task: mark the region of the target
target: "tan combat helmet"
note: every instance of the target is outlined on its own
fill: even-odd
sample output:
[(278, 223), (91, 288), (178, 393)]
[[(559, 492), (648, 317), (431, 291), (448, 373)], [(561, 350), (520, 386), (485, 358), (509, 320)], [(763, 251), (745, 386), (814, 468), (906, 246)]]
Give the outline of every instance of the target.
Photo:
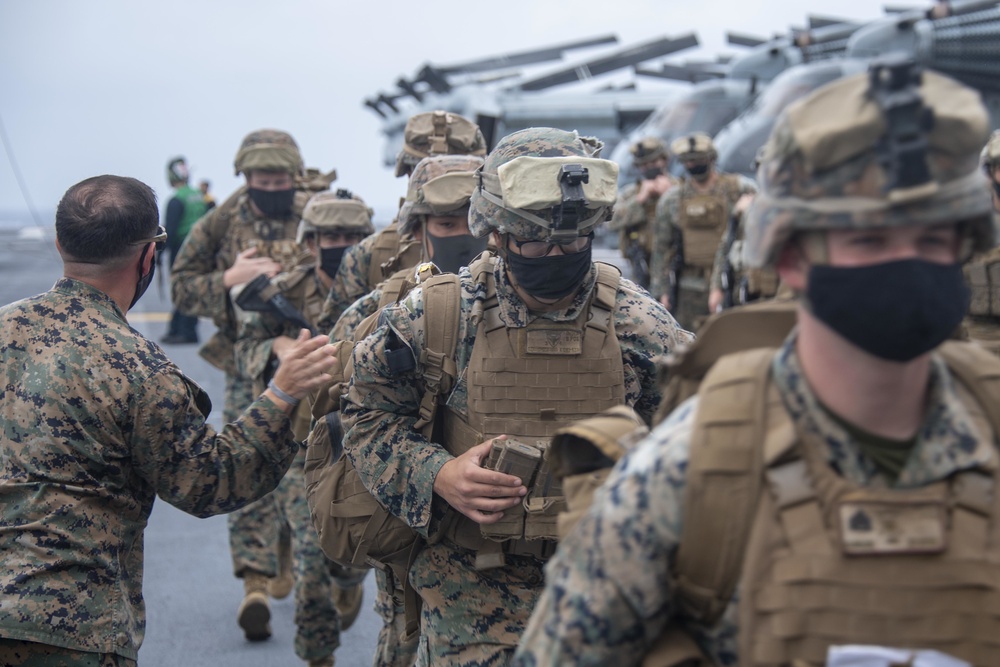
[(396, 159), (395, 176), (409, 175), (420, 160), (426, 157), (438, 155), (461, 155), (486, 156), (487, 147), (485, 139), (478, 125), (458, 114), (438, 110), (414, 115), (407, 121), (404, 131), (404, 144)]
[(649, 136), (641, 139), (633, 144), (630, 148), (634, 166), (638, 169), (640, 169), (659, 159), (669, 159), (666, 147), (660, 139), (656, 137)]
[(838, 79), (789, 106), (779, 117), (761, 156), (757, 174), (760, 190), (747, 215), (743, 257), (751, 267), (773, 266), (786, 242), (796, 233), (836, 229), (901, 227), (961, 223), (969, 241), (966, 254), (991, 247), (996, 232), (990, 199), (978, 164), (980, 151), (989, 134), (989, 118), (978, 92), (934, 71), (921, 71), (911, 62), (886, 60), (873, 63), (871, 72)]
[(475, 171), (483, 165), (484, 161), (483, 157), (460, 155), (440, 155), (421, 159), (414, 168), (410, 177), (406, 198), (398, 215), (401, 233), (411, 233), (419, 226), (421, 216), (430, 215), (452, 216), (468, 214), (470, 196), (477, 182)]
[(347, 234), (351, 233), (366, 236), (374, 232), (372, 220), (372, 210), (358, 197), (346, 190), (341, 189), (334, 192), (321, 192), (311, 197), (305, 207), (297, 232), (296, 243), (302, 245), (308, 236), (323, 231), (335, 231)]
[[(470, 199), (470, 231), (479, 239), (494, 230), (533, 240), (560, 240), (585, 235), (610, 217), (617, 193), (618, 164), (598, 157), (603, 144), (598, 139), (552, 128), (527, 128), (504, 137), (490, 153), (479, 173), (479, 181)], [(576, 198), (566, 192), (580, 188)]]
[(284, 131), (272, 129), (262, 129), (250, 133), (243, 140), (234, 160), (235, 175), (253, 170), (285, 171), (295, 175), (304, 174), (304, 163), (298, 147), (291, 135)]
[(670, 153), (680, 162), (695, 160), (705, 160), (714, 161), (717, 157), (717, 152), (711, 137), (707, 134), (698, 132), (680, 137), (672, 141), (670, 145)]

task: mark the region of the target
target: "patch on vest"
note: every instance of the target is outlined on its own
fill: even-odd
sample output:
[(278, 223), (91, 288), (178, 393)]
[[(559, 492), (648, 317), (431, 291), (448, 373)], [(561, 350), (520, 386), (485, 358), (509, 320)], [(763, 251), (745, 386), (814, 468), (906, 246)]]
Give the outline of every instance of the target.
[(583, 350), (583, 333), (577, 330), (557, 329), (531, 329), (524, 332), (522, 340), (522, 354), (570, 355), (581, 355)]
[(944, 502), (924, 501), (906, 504), (872, 501), (845, 501), (839, 506), (840, 532), (844, 553), (850, 555), (914, 554), (942, 552), (946, 546), (945, 528), (946, 516)]

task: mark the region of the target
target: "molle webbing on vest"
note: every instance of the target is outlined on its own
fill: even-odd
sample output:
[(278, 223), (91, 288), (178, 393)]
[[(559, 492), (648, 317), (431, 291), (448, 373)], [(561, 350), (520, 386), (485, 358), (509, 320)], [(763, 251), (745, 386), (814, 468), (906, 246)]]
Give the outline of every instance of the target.
[(373, 289), (377, 285), (398, 271), (415, 266), (421, 261), (422, 255), (421, 243), (411, 238), (403, 239), (399, 233), (398, 223), (394, 223), (377, 233), (373, 246), (367, 279), (369, 289)]
[(711, 270), (714, 263), (715, 255), (728, 225), (728, 218), (738, 186), (737, 176), (729, 174), (720, 174), (718, 183), (711, 192), (697, 193), (690, 184), (681, 185), (683, 194), (679, 202), (677, 226), (681, 229), (683, 237), (685, 266)]
[[(675, 567), (681, 608), (707, 625), (713, 625), (728, 603), (741, 570), (740, 641), (741, 665), (823, 664), (830, 644), (859, 643), (934, 648), (979, 665), (1000, 665), (1000, 644), (994, 631), (1000, 621), (1000, 559), (995, 554), (1000, 528), (1000, 494), (996, 493), (997, 472), (966, 471), (945, 482), (913, 490), (860, 489), (837, 475), (824, 460), (824, 445), (798, 433), (768, 377), (774, 350), (752, 350), (722, 358), (704, 379), (692, 440), (681, 542)], [(856, 529), (856, 506), (871, 503), (919, 508), (922, 516), (936, 507), (947, 513), (943, 552), (843, 556), (848, 543), (839, 537), (842, 525)], [(989, 353), (967, 344), (949, 342), (938, 349), (953, 374), (962, 404), (967, 408), (978, 432), (994, 442), (1000, 429), (1000, 365)], [(759, 493), (760, 482), (767, 480), (768, 493)], [(848, 545), (858, 555), (857, 542)]]
[(969, 314), (976, 316), (1000, 316), (1000, 249), (994, 249), (981, 256), (977, 256), (963, 266), (963, 271), (971, 293)]
[(707, 374), (699, 392), (700, 400), (691, 442), (683, 525), (675, 567), (680, 605), (686, 614), (709, 626), (714, 625), (729, 604), (740, 575), (744, 546), (750, 527), (746, 509), (755, 505), (760, 490), (762, 462), (759, 448), (766, 437), (786, 436), (785, 431), (773, 434), (767, 430), (768, 404), (778, 398), (767, 389), (774, 349), (762, 348), (724, 358), (725, 365), (717, 365)]
[[(526, 327), (506, 329), (497, 308), (486, 309), (468, 369), (469, 389), (468, 424), (485, 438), (506, 434), (533, 444), (536, 439), (548, 439), (560, 426), (622, 403), (624, 399), (623, 365), (612, 318), (619, 275), (612, 266), (598, 264), (598, 278), (592, 303), (575, 322), (559, 322), (538, 318)], [(465, 443), (462, 451), (478, 443)]]

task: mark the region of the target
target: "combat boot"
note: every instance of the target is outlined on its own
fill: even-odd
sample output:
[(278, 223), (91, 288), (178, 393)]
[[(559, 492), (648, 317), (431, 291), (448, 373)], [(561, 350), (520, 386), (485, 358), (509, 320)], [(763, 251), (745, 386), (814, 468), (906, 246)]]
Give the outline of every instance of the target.
[(247, 571), (243, 577), (245, 593), (244, 598), (238, 610), (237, 618), (239, 626), (243, 629), (246, 639), (250, 641), (260, 641), (268, 639), (271, 635), (269, 602), (267, 594), (268, 578), (259, 572)]
[(308, 661), (308, 667), (334, 667), (335, 661), (333, 656), (323, 658), (315, 659)]
[(333, 602), (340, 615), (341, 627), (341, 631), (345, 631), (351, 627), (357, 618), (361, 609), (363, 596), (363, 582), (347, 588), (341, 588), (335, 582), (333, 585)]
[(294, 584), (292, 568), (293, 559), (290, 535), (287, 530), (282, 530), (278, 545), (278, 555), (279, 571), (277, 577), (270, 579), (268, 585), (268, 592), (273, 599), (285, 599), (291, 592)]

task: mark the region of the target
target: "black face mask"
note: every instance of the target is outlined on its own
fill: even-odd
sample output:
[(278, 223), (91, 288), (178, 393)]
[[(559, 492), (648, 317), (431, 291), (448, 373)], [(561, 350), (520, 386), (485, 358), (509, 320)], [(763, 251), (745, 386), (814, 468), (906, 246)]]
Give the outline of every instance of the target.
[(891, 361), (904, 362), (911, 360), (935, 348), (949, 337), (961, 323), (969, 306), (969, 292), (965, 285), (960, 264), (941, 264), (915, 258), (860, 267), (813, 266), (810, 271), (806, 296), (812, 314), (850, 342), (874, 356)]
[(441, 237), (425, 232), (433, 251), (432, 262), (444, 273), (458, 273), (461, 267), (465, 266), (486, 249), (488, 242), (488, 236), (480, 239), (467, 234), (456, 236)]
[(328, 276), (332, 278), (336, 276), (344, 254), (349, 246), (326, 248), (320, 248), (320, 267)]
[(528, 258), (508, 251), (505, 257), (516, 283), (530, 295), (539, 299), (558, 300), (578, 290), (591, 269), (591, 247), (586, 250), (566, 255), (552, 255), (536, 258)]
[(686, 171), (696, 180), (703, 180), (708, 174), (709, 168), (709, 164), (696, 164), (685, 167)]
[(146, 254), (149, 250), (152, 244), (147, 244), (140, 257), (139, 266), (139, 276), (133, 298), (129, 306), (130, 311), (147, 290), (152, 281), (156, 266), (155, 260), (151, 264), (149, 273), (144, 276), (142, 274), (142, 267)]
[(294, 189), (270, 191), (261, 190), (254, 188), (248, 188), (248, 193), (251, 200), (261, 211), (265, 216), (276, 218), (287, 217), (291, 212), (293, 202), (295, 193)]
[(654, 180), (665, 172), (664, 168), (658, 166), (654, 167), (651, 167), (641, 170), (641, 178), (644, 180)]

